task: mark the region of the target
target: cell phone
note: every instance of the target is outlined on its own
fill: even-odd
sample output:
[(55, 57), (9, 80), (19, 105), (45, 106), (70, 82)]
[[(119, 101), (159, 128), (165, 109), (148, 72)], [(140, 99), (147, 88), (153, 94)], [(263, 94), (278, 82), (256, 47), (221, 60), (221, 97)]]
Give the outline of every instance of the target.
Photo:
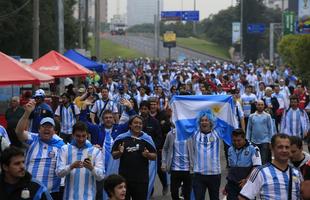
[(90, 158), (86, 158), (85, 157), (84, 162), (89, 161), (90, 161)]

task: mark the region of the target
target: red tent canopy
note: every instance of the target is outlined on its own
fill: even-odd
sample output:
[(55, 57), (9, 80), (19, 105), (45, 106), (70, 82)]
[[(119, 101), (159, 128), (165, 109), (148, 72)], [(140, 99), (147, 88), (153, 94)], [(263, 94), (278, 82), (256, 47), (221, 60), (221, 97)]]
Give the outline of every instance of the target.
[(89, 74), (94, 73), (77, 63), (67, 58), (59, 53), (55, 51), (50, 51), (50, 52), (46, 54), (38, 59), (33, 63), (30, 65), (32, 68), (37, 70), (41, 72), (57, 78), (61, 77), (82, 76), (86, 76)]
[(53, 82), (54, 78), (53, 77), (39, 72), (33, 69), (29, 66), (20, 62), (13, 58), (1, 52), (0, 53), (0, 85), (16, 85), (35, 84), (39, 84), (42, 82)]

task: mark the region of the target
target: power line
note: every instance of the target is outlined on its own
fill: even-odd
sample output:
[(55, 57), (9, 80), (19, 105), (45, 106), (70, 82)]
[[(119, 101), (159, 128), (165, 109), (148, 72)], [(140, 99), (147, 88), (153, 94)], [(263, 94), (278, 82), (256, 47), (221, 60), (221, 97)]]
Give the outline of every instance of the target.
[(26, 1), (25, 3), (15, 10), (9, 13), (2, 15), (0, 15), (0, 20), (1, 20), (16, 14), (22, 10), (23, 8), (29, 4), (31, 0)]

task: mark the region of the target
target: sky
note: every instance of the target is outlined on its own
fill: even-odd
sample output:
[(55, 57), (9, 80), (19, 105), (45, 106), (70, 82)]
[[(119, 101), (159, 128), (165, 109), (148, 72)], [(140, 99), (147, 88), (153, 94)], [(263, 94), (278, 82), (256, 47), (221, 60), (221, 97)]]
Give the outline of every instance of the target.
[[(215, 14), (219, 12), (220, 10), (225, 9), (230, 6), (236, 2), (236, 0), (196, 0), (196, 7), (200, 12), (200, 19), (202, 19), (206, 18), (211, 14)], [(163, 0), (164, 2), (164, 11), (168, 11), (187, 10), (194, 10), (194, 0)], [(108, 0), (108, 19), (110, 22), (110, 18), (115, 14), (116, 14), (116, 4), (117, 0)], [(120, 2), (120, 14), (125, 14), (126, 12), (127, 1), (130, 2), (130, 0), (119, 0)]]

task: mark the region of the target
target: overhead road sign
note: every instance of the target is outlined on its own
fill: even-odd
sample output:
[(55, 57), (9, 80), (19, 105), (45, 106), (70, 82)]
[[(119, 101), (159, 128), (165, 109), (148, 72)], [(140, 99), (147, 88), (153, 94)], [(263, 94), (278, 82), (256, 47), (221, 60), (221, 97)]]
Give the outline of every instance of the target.
[(182, 11), (162, 11), (161, 14), (161, 20), (166, 21), (180, 21), (182, 18)]
[(161, 14), (161, 20), (164, 21), (199, 21), (199, 11), (162, 11)]
[(199, 11), (183, 11), (182, 14), (182, 20), (185, 21), (199, 21)]
[(250, 33), (264, 33), (266, 29), (266, 28), (265, 24), (259, 23), (255, 24), (248, 24), (247, 27), (247, 32)]

